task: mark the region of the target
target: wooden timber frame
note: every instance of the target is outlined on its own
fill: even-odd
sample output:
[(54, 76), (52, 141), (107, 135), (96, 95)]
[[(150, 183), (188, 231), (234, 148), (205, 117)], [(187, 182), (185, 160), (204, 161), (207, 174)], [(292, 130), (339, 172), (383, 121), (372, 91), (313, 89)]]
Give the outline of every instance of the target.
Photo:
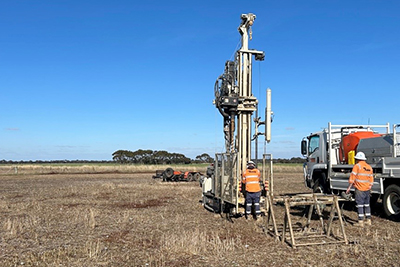
[[(280, 196), (274, 199), (272, 195), (268, 194), (266, 201), (268, 202), (267, 219), (267, 233), (273, 236), (278, 240), (288, 243), (294, 249), (300, 246), (305, 246), (331, 244), (335, 244), (340, 243), (349, 244), (345, 231), (343, 218), (339, 206), (338, 196), (332, 195), (327, 195), (320, 193), (311, 193), (309, 194), (303, 194)], [(309, 206), (306, 223), (302, 226), (300, 222), (293, 224), (291, 216), (291, 208), (299, 208), (299, 206), (304, 206), (306, 211)], [(284, 205), (284, 220), (283, 225), (278, 228), (274, 210), (274, 205)], [(317, 230), (312, 227), (312, 218), (315, 211), (318, 216), (317, 225)], [(322, 205), (327, 209), (330, 207), (329, 217), (325, 220), (322, 211)], [(333, 233), (333, 224), (337, 225), (334, 221), (335, 217), (339, 228), (337, 237)], [(313, 223), (315, 224), (315, 219)]]

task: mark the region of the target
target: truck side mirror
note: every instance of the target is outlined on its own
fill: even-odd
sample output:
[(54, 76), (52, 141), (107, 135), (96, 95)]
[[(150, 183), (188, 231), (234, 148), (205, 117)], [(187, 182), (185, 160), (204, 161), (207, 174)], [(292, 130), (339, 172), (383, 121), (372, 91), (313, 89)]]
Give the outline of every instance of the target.
[(301, 153), (304, 157), (305, 156), (308, 154), (307, 151), (307, 140), (305, 139), (304, 138), (301, 142)]

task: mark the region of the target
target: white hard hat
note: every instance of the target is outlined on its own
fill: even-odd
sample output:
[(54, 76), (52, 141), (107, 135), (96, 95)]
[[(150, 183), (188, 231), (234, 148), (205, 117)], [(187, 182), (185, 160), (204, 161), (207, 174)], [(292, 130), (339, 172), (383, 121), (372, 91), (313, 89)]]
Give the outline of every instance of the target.
[(354, 158), (358, 160), (366, 160), (366, 157), (364, 153), (362, 152), (357, 152), (357, 153)]
[(254, 162), (250, 160), (250, 161), (247, 162), (247, 165), (252, 165), (250, 164), (255, 165), (255, 163)]

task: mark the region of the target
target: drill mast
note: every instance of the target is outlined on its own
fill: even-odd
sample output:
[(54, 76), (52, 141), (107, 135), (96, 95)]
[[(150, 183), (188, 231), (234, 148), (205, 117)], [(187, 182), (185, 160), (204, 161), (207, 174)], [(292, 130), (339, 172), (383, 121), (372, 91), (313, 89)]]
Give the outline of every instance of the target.
[[(249, 49), (249, 40), (252, 36), (251, 28), (256, 17), (253, 13), (241, 14), (241, 21), (238, 30), (241, 35), (241, 48), (236, 52), (235, 61), (226, 61), (224, 72), (217, 80), (214, 88), (215, 98), (214, 103), (223, 117), (223, 125), (225, 141), (225, 153), (221, 154), (216, 154), (215, 165), (215, 172), (212, 181), (211, 194), (206, 193), (205, 201), (212, 206), (224, 209), (229, 208), (233, 208), (237, 211), (239, 204), (239, 184), (241, 179), (241, 175), (246, 168), (246, 164), (251, 158), (251, 146), (252, 136), (251, 132), (253, 112), (257, 110), (258, 99), (252, 94), (252, 69), (253, 55), (255, 60), (264, 61), (264, 52), (251, 49)], [(202, 190), (207, 192), (208, 188)]]
[(219, 110), (224, 119), (225, 149), (227, 153), (237, 153), (239, 164), (239, 172), (245, 170), (247, 161), (251, 159), (251, 118), (254, 111), (256, 111), (258, 102), (257, 98), (252, 95), (252, 61), (254, 56), (255, 60), (264, 60), (264, 51), (250, 50), (248, 46), (251, 36), (251, 28), (256, 17), (253, 13), (241, 14), (241, 23), (238, 30), (241, 35), (241, 47), (236, 53), (235, 61), (227, 61), (225, 65), (225, 72), (217, 79), (215, 87), (215, 105)]

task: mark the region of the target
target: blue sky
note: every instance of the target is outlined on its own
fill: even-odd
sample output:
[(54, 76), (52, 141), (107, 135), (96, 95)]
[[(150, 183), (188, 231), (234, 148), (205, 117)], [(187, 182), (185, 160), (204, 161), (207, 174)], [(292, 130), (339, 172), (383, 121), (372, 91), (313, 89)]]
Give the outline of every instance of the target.
[[(46, 160), (67, 159), (110, 160), (113, 152), (119, 149), (133, 150), (142, 149), (163, 150), (184, 154), (192, 159), (203, 153), (213, 154), (224, 150), (222, 118), (212, 102), (214, 82), (223, 71), (225, 61), (231, 59), (240, 41), (238, 30), (241, 13), (254, 13), (257, 17), (253, 27), (253, 40), (249, 43), (250, 48), (265, 51), (265, 61), (253, 64), (253, 93), (259, 100), (261, 109), (265, 109), (265, 91), (268, 86), (272, 89), (272, 109), (275, 115), (272, 127), (272, 140), (265, 150), (276, 158), (288, 158), (300, 156), (300, 142), (303, 137), (326, 126), (329, 121), (335, 124), (371, 124), (400, 123), (398, 101), (400, 85), (400, 1), (361, 0), (345, 1), (336, 0), (228, 1), (165, 1), (157, 0), (141, 1), (5, 0), (0, 2), (0, 160)], [(264, 142), (260, 140), (260, 152), (264, 151)]]

